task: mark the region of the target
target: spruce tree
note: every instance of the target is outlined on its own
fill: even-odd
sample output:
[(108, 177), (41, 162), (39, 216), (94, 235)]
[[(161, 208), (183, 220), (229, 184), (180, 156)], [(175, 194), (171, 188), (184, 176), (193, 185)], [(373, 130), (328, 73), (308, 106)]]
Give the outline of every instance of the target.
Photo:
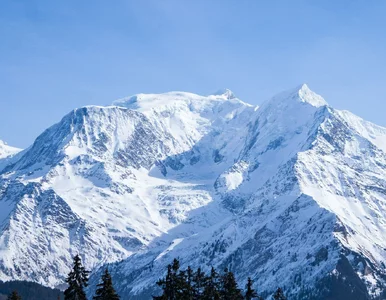
[(223, 275), (221, 279), (221, 290), (220, 295), (221, 293), (221, 299), (226, 300), (242, 300), (243, 298), (241, 291), (238, 287), (237, 283), (235, 279), (234, 274), (227, 269), (225, 269)]
[(253, 299), (262, 300), (262, 296), (261, 298), (253, 288), (253, 282), (251, 278), (249, 276), (248, 279), (246, 286), (245, 300), (251, 300)]
[(185, 296), (186, 298), (188, 294), (187, 279), (186, 271), (182, 270), (180, 270), (179, 273), (175, 273), (174, 286), (173, 284), (174, 290), (174, 298), (180, 300), (178, 299), (182, 299), (185, 300)]
[(159, 279), (156, 283), (160, 288), (161, 286), (162, 292), (163, 292), (161, 296), (153, 296), (153, 299), (156, 300), (166, 300), (170, 298), (171, 292), (171, 283), (172, 271), (170, 263), (167, 267), (167, 273), (165, 278)]
[(21, 298), (16, 291), (13, 291), (9, 296), (8, 294), (7, 300), (21, 300)]
[(181, 298), (180, 296), (182, 292), (184, 279), (184, 274), (183, 272), (179, 274), (179, 270), (180, 266), (179, 260), (175, 258), (172, 263), (172, 271), (170, 281), (171, 281), (170, 288), (171, 295), (170, 296), (170, 300), (177, 300)]
[(273, 299), (276, 300), (285, 300), (287, 299), (284, 294), (283, 290), (280, 288), (279, 287), (273, 296)]
[[(199, 267), (195, 272), (190, 266), (185, 270), (180, 270), (180, 265), (178, 260), (174, 259), (172, 264), (169, 264), (167, 268), (167, 273), (165, 277), (157, 281), (157, 285), (162, 288), (162, 296), (153, 296), (153, 300), (241, 300), (245, 299), (249, 300), (263, 300), (263, 298), (258, 296), (257, 292), (253, 288), (253, 281), (249, 277), (246, 286), (245, 298), (243, 296), (241, 289), (239, 289), (234, 274), (227, 269), (226, 268), (222, 276), (219, 275), (213, 267), (212, 268), (210, 273), (207, 277), (204, 272), (203, 273)], [(283, 294), (283, 298), (279, 298), (274, 300), (282, 300), (286, 299)], [(99, 299), (105, 299), (94, 297), (94, 300)], [(282, 295), (281, 288), (279, 290)]]
[(194, 291), (193, 286), (192, 286), (194, 273), (190, 266), (189, 265), (186, 271), (180, 271), (180, 273), (178, 277), (178, 289), (177, 287), (178, 298), (185, 300), (193, 300), (194, 298)]
[(181, 298), (182, 291), (183, 287), (182, 282), (184, 281), (180, 278), (183, 276), (183, 273), (178, 273), (180, 265), (178, 260), (174, 259), (172, 264), (167, 266), (167, 273), (165, 278), (158, 280), (156, 284), (162, 288), (163, 292), (161, 296), (153, 296), (153, 299), (158, 300), (165, 300), (163, 299), (172, 300), (177, 300)]
[(210, 275), (206, 278), (205, 282), (205, 286), (202, 298), (204, 300), (219, 300), (220, 298), (219, 276), (214, 267), (212, 267)]
[(88, 286), (88, 277), (89, 271), (86, 271), (81, 262), (81, 258), (77, 254), (73, 259), (73, 267), (66, 280), (68, 287), (64, 293), (64, 300), (87, 300), (86, 295), (83, 289)]
[(193, 281), (192, 286), (194, 295), (194, 299), (201, 299), (201, 298), (203, 295), (206, 283), (206, 276), (204, 272), (202, 272), (201, 268), (198, 268), (196, 272), (194, 273), (193, 277)]
[(95, 296), (92, 298), (95, 300), (118, 300), (120, 299), (113, 286), (112, 279), (110, 273), (109, 273), (107, 268), (106, 268), (104, 273), (101, 278), (101, 283), (98, 284)]

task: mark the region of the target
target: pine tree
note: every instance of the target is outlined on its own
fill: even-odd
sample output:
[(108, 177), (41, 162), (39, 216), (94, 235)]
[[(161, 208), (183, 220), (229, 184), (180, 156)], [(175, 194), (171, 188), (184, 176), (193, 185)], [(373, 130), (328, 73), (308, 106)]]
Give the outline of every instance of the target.
[(180, 296), (182, 292), (183, 286), (184, 277), (184, 273), (179, 274), (179, 270), (180, 266), (179, 260), (175, 258), (172, 263), (171, 267), (172, 271), (170, 281), (171, 281), (170, 290), (171, 293), (170, 300), (177, 300), (181, 298)]
[(87, 300), (86, 295), (83, 289), (88, 286), (88, 276), (89, 272), (82, 266), (81, 259), (77, 254), (73, 259), (73, 268), (69, 274), (66, 280), (68, 287), (64, 293), (64, 300)]
[(253, 299), (262, 300), (262, 296), (261, 298), (253, 288), (253, 282), (249, 276), (248, 279), (246, 286), (245, 300), (251, 300)]
[(104, 273), (101, 278), (102, 282), (97, 285), (96, 295), (92, 298), (95, 300), (118, 300), (120, 299), (113, 286), (112, 279), (110, 273), (109, 273), (107, 268), (106, 268)]
[(222, 295), (221, 299), (226, 300), (242, 300), (243, 298), (241, 291), (238, 287), (237, 283), (235, 279), (234, 274), (227, 269), (225, 269), (223, 275), (221, 279), (221, 290), (220, 294)]
[(202, 272), (201, 268), (198, 268), (196, 272), (194, 273), (193, 277), (193, 281), (192, 286), (194, 295), (194, 299), (201, 299), (201, 298), (203, 295), (206, 283), (206, 276), (204, 272)]
[(167, 266), (167, 274), (165, 278), (158, 280), (156, 284), (162, 288), (163, 292), (162, 296), (153, 296), (153, 300), (165, 300), (163, 299), (172, 300), (176, 300), (180, 299), (181, 291), (183, 287), (181, 283), (183, 281), (181, 280), (182, 274), (178, 273), (180, 265), (178, 260), (174, 259), (172, 264)]
[(13, 291), (7, 298), (7, 300), (21, 300), (21, 298), (16, 291)]
[(220, 294), (219, 277), (218, 273), (215, 271), (214, 267), (212, 267), (210, 275), (206, 278), (205, 282), (205, 286), (202, 298), (204, 300), (219, 300), (220, 298)]
[[(212, 266), (211, 273), (207, 276), (203, 273), (199, 267), (195, 272), (190, 266), (185, 270), (180, 270), (180, 265), (178, 260), (174, 259), (172, 264), (169, 264), (167, 268), (167, 273), (165, 277), (157, 281), (157, 285), (162, 288), (162, 296), (153, 296), (153, 300), (244, 300), (263, 300), (253, 288), (253, 281), (249, 277), (246, 286), (246, 293), (244, 299), (241, 289), (239, 289), (234, 274), (227, 269), (226, 268), (221, 277)], [(282, 300), (286, 299), (283, 294), (283, 298), (279, 298), (274, 300)], [(281, 294), (283, 292), (279, 288)], [(94, 300), (102, 298), (94, 298)]]
[(161, 296), (153, 296), (153, 299), (156, 300), (165, 300), (169, 299), (171, 292), (171, 281), (170, 279), (172, 275), (171, 276), (172, 269), (171, 271), (171, 267), (170, 263), (167, 267), (167, 274), (165, 278), (160, 279), (155, 283), (161, 288), (163, 292)]
[(189, 265), (186, 271), (180, 271), (180, 273), (178, 277), (178, 286), (177, 290), (178, 296), (176, 296), (180, 299), (187, 300), (193, 300), (194, 298), (194, 290), (192, 285), (193, 281), (193, 275), (194, 277), (193, 271)]
[(187, 278), (186, 271), (182, 270), (181, 269), (178, 273), (176, 272), (174, 276), (174, 284), (172, 285), (174, 290), (174, 295), (175, 299), (181, 299), (185, 300), (185, 295), (187, 298), (188, 291), (187, 282)]
[(283, 290), (280, 288), (279, 287), (273, 296), (274, 300), (285, 300), (287, 299), (284, 294)]

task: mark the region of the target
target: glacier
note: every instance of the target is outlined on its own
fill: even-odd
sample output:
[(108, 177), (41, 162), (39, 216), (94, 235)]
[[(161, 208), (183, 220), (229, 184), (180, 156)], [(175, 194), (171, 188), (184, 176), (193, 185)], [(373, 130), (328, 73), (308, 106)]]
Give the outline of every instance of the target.
[(385, 299), (386, 223), (386, 129), (366, 121), (348, 112), (333, 109), (326, 101), (303, 84), (291, 90), (278, 94), (258, 107), (243, 102), (226, 88), (206, 97), (186, 92), (172, 92), (161, 94), (140, 94), (118, 100), (107, 106), (88, 106), (73, 110), (59, 122), (46, 130), (25, 150), (4, 150), (0, 142), (0, 271), (0, 280), (27, 279), (49, 286), (63, 287), (64, 279), (69, 270), (72, 256), (79, 253), (92, 273), (90, 295), (104, 266), (109, 266), (118, 292), (126, 299), (149, 299), (157, 290), (154, 284), (174, 257), (179, 257), (182, 267), (230, 268), (241, 283), (251, 276), (260, 292), (268, 296), (280, 285), (291, 299)]

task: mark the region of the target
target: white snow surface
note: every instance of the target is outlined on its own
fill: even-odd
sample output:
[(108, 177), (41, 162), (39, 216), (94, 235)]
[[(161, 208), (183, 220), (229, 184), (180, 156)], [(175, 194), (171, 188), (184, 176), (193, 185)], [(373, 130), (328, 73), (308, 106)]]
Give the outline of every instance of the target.
[(10, 156), (14, 155), (19, 152), (21, 151), (21, 149), (14, 147), (9, 146), (8, 144), (1, 140), (0, 141), (0, 159), (3, 159)]
[(40, 135), (30, 147), (0, 164), (0, 280), (28, 279), (50, 286), (61, 286), (70, 266), (71, 256), (80, 252), (87, 267), (95, 272), (91, 279), (92, 287), (98, 280), (100, 266), (108, 263), (120, 295), (139, 295), (148, 300), (154, 284), (174, 257), (179, 257), (183, 267), (189, 265), (209, 270), (211, 266), (231, 268), (242, 282), (250, 275), (262, 291), (270, 293), (279, 285), (285, 285), (290, 296), (299, 293), (298, 279), (301, 274), (302, 286), (311, 288), (328, 275), (339, 273), (338, 262), (345, 256), (359, 278), (365, 283), (370, 294), (378, 294), (386, 255), (386, 130), (349, 113), (331, 108), (323, 98), (313, 92), (304, 84), (294, 89), (277, 95), (257, 108), (240, 100), (227, 88), (209, 96), (201, 96), (184, 92), (173, 92), (162, 94), (140, 94), (115, 101), (111, 107), (90, 106), (76, 109)]

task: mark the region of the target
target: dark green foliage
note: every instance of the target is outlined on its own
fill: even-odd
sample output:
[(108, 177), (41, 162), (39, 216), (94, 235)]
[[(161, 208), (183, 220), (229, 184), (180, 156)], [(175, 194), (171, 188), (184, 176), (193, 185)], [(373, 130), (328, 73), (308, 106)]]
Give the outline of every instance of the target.
[(210, 275), (208, 277), (205, 282), (206, 282), (202, 299), (207, 300), (219, 300), (220, 298), (220, 288), (219, 275), (213, 267), (212, 267)]
[(248, 279), (246, 286), (245, 296), (245, 300), (251, 300), (253, 299), (262, 300), (263, 298), (259, 296), (255, 290), (253, 288), (253, 282), (251, 278), (249, 276)]
[(106, 268), (104, 273), (101, 278), (101, 283), (98, 284), (95, 296), (92, 298), (95, 300), (118, 300), (120, 299), (113, 286), (112, 279), (110, 273), (109, 273), (107, 268)]
[(21, 298), (17, 292), (15, 291), (14, 291), (8, 296), (7, 300), (21, 300)]
[(154, 296), (153, 299), (160, 300), (166, 299), (169, 300), (185, 300), (193, 299), (194, 291), (192, 284), (193, 282), (193, 270), (189, 267), (186, 271), (179, 270), (180, 266), (178, 259), (174, 259), (172, 264), (167, 266), (167, 272), (166, 277), (157, 281), (157, 285), (161, 287), (164, 293), (160, 296)]
[(285, 300), (287, 299), (284, 294), (283, 290), (280, 288), (279, 287), (273, 296), (273, 299), (276, 300)]
[(84, 288), (88, 286), (88, 276), (89, 272), (82, 266), (80, 255), (76, 255), (73, 260), (73, 268), (69, 274), (66, 280), (68, 287), (64, 293), (64, 300), (87, 300)]
[[(165, 299), (175, 300), (176, 298), (176, 275), (174, 271), (173, 270), (172, 265), (169, 264), (167, 268), (167, 273), (166, 277), (157, 281), (156, 284), (162, 288), (163, 292), (164, 293), (160, 296), (154, 296), (153, 299), (157, 300), (161, 300)], [(178, 265), (174, 265), (174, 270), (177, 266)], [(178, 266), (177, 270), (180, 267)]]
[(21, 299), (32, 300), (52, 300), (58, 299), (59, 295), (63, 300), (63, 294), (60, 290), (48, 288), (36, 283), (24, 281), (17, 281), (1, 282), (0, 280), (0, 300), (6, 300), (9, 294), (16, 290)]
[[(220, 276), (213, 267), (209, 275), (207, 275), (198, 268), (195, 272), (189, 267), (185, 270), (180, 270), (180, 266), (179, 261), (175, 259), (172, 264), (168, 265), (167, 269), (167, 273), (165, 277), (157, 281), (157, 285), (162, 288), (162, 295), (158, 296), (153, 296), (153, 300), (240, 300), (244, 299), (241, 289), (238, 288), (238, 285), (233, 273), (226, 269)], [(251, 300), (253, 299), (262, 300), (252, 286), (253, 280), (249, 279), (247, 284), (246, 299)]]
[(196, 299), (194, 297), (195, 293), (193, 285), (193, 280), (194, 276), (193, 271), (189, 265), (186, 271), (180, 271), (180, 280), (182, 295), (183, 299), (190, 300)]
[(221, 278), (221, 289), (220, 291), (221, 299), (226, 300), (239, 300), (243, 299), (243, 297), (240, 289), (239, 289), (233, 273), (231, 272), (227, 269), (225, 269), (223, 274)]
[(202, 272), (201, 268), (198, 268), (193, 277), (193, 285), (194, 299), (197, 299), (203, 296), (204, 291), (206, 284), (206, 276), (204, 272)]

